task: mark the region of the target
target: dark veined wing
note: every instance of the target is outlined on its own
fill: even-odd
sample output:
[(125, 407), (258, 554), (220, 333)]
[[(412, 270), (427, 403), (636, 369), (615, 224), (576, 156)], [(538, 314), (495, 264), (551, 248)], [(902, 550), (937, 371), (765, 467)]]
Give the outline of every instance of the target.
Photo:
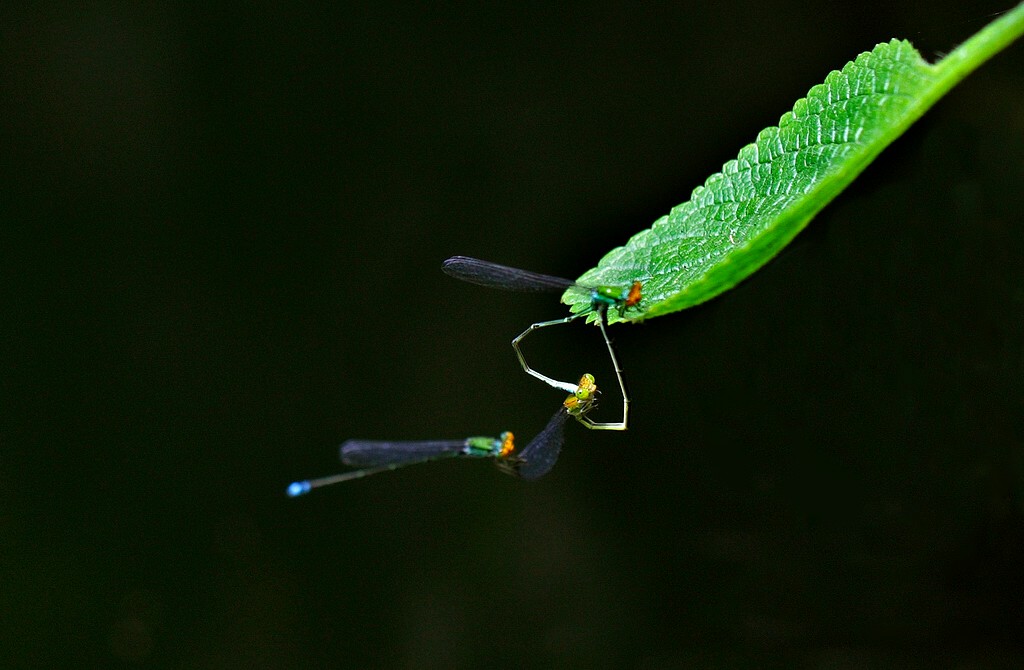
[(390, 441), (348, 440), (340, 446), (340, 459), (344, 464), (355, 467), (369, 467), (393, 465), (398, 466), (450, 456), (459, 456), (466, 447), (466, 440), (426, 441)]
[(545, 427), (518, 455), (518, 462), (515, 467), (518, 476), (527, 481), (535, 480), (547, 474), (554, 466), (559, 456), (564, 440), (564, 427), (569, 415), (564, 407), (560, 407)]
[(485, 287), (518, 292), (549, 292), (562, 291), (576, 284), (573, 281), (566, 279), (523, 270), (464, 256), (456, 256), (443, 261), (442, 270), (447, 274), (458, 279)]

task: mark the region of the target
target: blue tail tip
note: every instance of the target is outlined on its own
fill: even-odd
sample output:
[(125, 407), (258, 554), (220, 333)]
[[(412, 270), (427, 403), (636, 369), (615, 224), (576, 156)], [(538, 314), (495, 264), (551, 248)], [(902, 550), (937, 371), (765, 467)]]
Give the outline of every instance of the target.
[(297, 497), (307, 493), (312, 489), (309, 481), (292, 482), (287, 488), (286, 492), (289, 497)]

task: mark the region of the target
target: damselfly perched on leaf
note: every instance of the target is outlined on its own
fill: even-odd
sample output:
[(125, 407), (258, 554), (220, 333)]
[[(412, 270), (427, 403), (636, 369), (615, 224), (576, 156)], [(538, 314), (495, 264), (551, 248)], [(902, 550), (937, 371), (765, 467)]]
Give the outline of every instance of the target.
[(565, 318), (532, 324), (511, 342), (524, 371), (553, 387), (574, 394), (578, 385), (553, 379), (531, 368), (523, 355), (520, 344), (525, 337), (539, 328), (568, 323), (588, 314), (596, 312), (598, 316), (597, 321), (614, 368), (623, 398), (623, 416), (621, 421), (602, 423), (590, 421), (583, 423), (589, 428), (611, 430), (626, 430), (628, 426), (628, 413), (630, 401), (622, 369), (607, 331), (609, 309), (615, 309), (621, 317), (631, 308), (638, 308), (642, 297), (642, 283), (634, 280), (628, 287), (604, 286), (585, 286), (567, 279), (523, 270), (464, 256), (455, 256), (443, 262), (442, 271), (458, 279), (490, 288), (521, 292), (543, 292), (576, 291), (584, 292), (590, 297), (590, 310), (584, 310)]

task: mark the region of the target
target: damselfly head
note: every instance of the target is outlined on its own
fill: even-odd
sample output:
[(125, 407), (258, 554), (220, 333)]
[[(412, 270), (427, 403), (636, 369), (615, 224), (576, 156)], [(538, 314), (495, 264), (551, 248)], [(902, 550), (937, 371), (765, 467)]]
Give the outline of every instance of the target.
[(596, 407), (596, 403), (597, 397), (600, 392), (597, 387), (594, 376), (589, 373), (585, 373), (580, 379), (575, 392), (571, 395), (567, 396), (563, 402), (563, 406), (570, 415), (579, 417), (584, 415)]

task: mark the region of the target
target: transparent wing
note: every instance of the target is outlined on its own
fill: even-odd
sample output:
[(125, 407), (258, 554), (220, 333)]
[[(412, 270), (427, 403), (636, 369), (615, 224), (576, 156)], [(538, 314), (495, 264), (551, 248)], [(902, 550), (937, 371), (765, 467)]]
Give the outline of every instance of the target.
[(355, 467), (371, 467), (393, 465), (398, 466), (461, 454), (466, 445), (466, 440), (424, 441), (388, 441), (348, 440), (340, 446), (340, 458), (343, 463)]
[(520, 461), (515, 468), (517, 473), (522, 479), (530, 481), (540, 478), (549, 472), (554, 466), (559, 456), (564, 439), (564, 427), (569, 415), (564, 407), (560, 407), (545, 427), (518, 455)]
[(523, 270), (464, 256), (456, 256), (443, 261), (442, 270), (448, 275), (467, 282), (490, 288), (521, 292), (551, 292), (562, 291), (575, 285), (573, 281), (566, 279)]

